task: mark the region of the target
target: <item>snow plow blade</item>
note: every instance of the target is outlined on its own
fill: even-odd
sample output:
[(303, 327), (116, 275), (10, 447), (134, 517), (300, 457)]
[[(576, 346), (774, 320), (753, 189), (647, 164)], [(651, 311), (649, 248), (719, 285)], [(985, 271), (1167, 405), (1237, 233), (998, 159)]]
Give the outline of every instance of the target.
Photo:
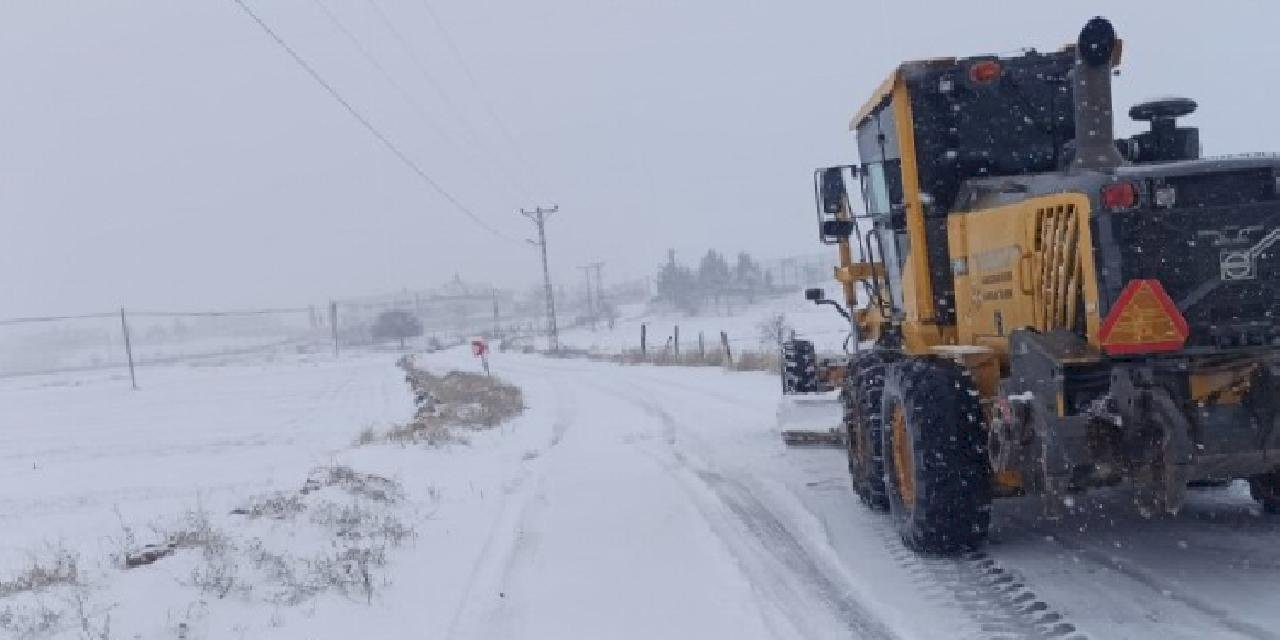
[(789, 446), (807, 446), (843, 448), (845, 444), (845, 436), (841, 429), (834, 428), (824, 431), (796, 430), (785, 430), (781, 432), (785, 444)]
[(787, 394), (780, 399), (777, 411), (777, 418), (784, 442), (790, 446), (816, 446), (845, 447), (845, 438), (842, 426), (842, 412), (838, 392)]

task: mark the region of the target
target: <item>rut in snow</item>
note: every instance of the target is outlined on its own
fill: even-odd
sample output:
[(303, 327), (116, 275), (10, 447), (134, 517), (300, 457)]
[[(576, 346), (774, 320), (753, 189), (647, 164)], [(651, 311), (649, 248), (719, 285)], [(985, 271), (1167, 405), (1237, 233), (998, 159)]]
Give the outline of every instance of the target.
[[(756, 498), (748, 487), (733, 479), (695, 464), (676, 445), (678, 435), (686, 432), (673, 417), (656, 403), (632, 391), (622, 391), (599, 386), (604, 391), (632, 403), (662, 423), (662, 440), (675, 466), (689, 472), (694, 479), (711, 493), (732, 518), (778, 564), (803, 583), (801, 597), (821, 604), (827, 608), (858, 638), (889, 639), (897, 637), (880, 619), (828, 574), (821, 563), (813, 557), (802, 542), (796, 538), (784, 521)], [(785, 576), (775, 575), (763, 582), (774, 583), (761, 588), (775, 588), (778, 583), (787, 581)], [(804, 621), (795, 621), (802, 626)]]
[(925, 590), (941, 589), (974, 619), (979, 629), (968, 637), (976, 639), (1011, 640), (1027, 638), (1062, 640), (1086, 640), (1088, 636), (1078, 631), (1075, 625), (1041, 599), (1014, 573), (1006, 569), (984, 552), (972, 552), (956, 558), (924, 556), (905, 548), (898, 539), (896, 533), (888, 523), (880, 522), (875, 527), (888, 551), (902, 568)]
[(1029, 531), (1036, 532), (1042, 539), (1047, 540), (1073, 553), (1076, 560), (1092, 563), (1113, 570), (1150, 589), (1161, 598), (1171, 599), (1212, 620), (1225, 629), (1245, 637), (1261, 640), (1280, 640), (1280, 634), (1260, 626), (1232, 618), (1229, 612), (1211, 604), (1200, 597), (1153, 573), (1098, 549), (1088, 541), (1067, 539), (1060, 535), (1056, 535), (1022, 519), (1013, 519), (1014, 523)]
[[(1085, 640), (1089, 637), (1028, 588), (1022, 580), (984, 552), (969, 553), (959, 558), (924, 557), (906, 549), (886, 522), (878, 522), (875, 526), (887, 552), (926, 591), (941, 590), (975, 621), (977, 627), (970, 636), (976, 640), (1010, 640), (1028, 638), (1051, 640)], [(718, 474), (694, 469), (699, 478), (716, 492), (727, 506), (764, 541), (776, 544), (776, 539), (770, 534), (787, 530), (781, 522), (762, 522), (755, 517), (760, 514), (771, 515), (765, 507), (751, 497), (748, 489)], [(643, 396), (615, 393), (662, 420), (667, 443), (673, 446), (678, 424), (665, 410)], [(849, 608), (841, 605), (852, 601), (827, 580), (830, 590), (819, 588), (827, 604), (838, 610), (846, 621), (867, 620), (860, 612), (860, 602)], [(756, 508), (745, 508), (737, 499), (749, 498)], [(720, 401), (731, 402), (730, 398), (698, 390)], [(688, 466), (683, 454), (672, 446), (674, 455)], [(822, 575), (822, 571), (815, 566), (807, 575)], [(666, 380), (653, 380), (666, 384)]]

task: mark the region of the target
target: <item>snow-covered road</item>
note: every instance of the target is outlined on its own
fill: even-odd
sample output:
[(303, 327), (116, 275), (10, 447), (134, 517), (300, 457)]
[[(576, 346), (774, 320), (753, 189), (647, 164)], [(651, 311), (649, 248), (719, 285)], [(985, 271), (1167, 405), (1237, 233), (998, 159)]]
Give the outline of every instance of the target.
[(637, 638), (702, 637), (774, 638), (779, 637), (892, 637), (890, 631), (855, 598), (849, 596), (778, 515), (761, 504), (746, 477), (722, 474), (709, 457), (713, 445), (703, 437), (768, 437), (768, 417), (736, 435), (734, 421), (745, 418), (741, 409), (719, 417), (725, 400), (693, 409), (700, 422), (727, 428), (719, 433), (689, 429), (664, 407), (682, 404), (665, 395), (689, 399), (677, 386), (657, 393), (639, 372), (574, 362), (526, 360), (510, 362), (503, 373), (529, 387), (547, 387), (559, 417), (557, 430), (540, 456), (532, 485), (522, 501), (508, 507), (519, 512), (509, 533), (513, 538), (502, 556), (482, 558), (481, 579), (447, 637), (470, 638), (632, 637)]
[(1273, 605), (1280, 575), (1280, 519), (1261, 515), (1240, 486), (1196, 492), (1186, 510), (1176, 517), (1145, 520), (1131, 513), (1122, 494), (1083, 501), (1078, 514), (1061, 522), (1038, 521), (1032, 501), (999, 503), (993, 544), (984, 552), (959, 559), (920, 558), (902, 548), (884, 517), (865, 510), (850, 493), (840, 452), (820, 449), (787, 449), (780, 444), (775, 423), (776, 383), (770, 376), (681, 368), (625, 367), (586, 362), (511, 357), (501, 364), (501, 372), (526, 387), (534, 399), (554, 402), (560, 434), (540, 457), (525, 499), (508, 507), (519, 512), (502, 534), (512, 538), (501, 558), (486, 557), (484, 573), (447, 637), (707, 637), (860, 638), (1059, 637), (1130, 638), (1279, 637), (1280, 614)]
[[(351, 448), (352, 439), (362, 427), (404, 419), (409, 399), (391, 354), (351, 354), (338, 361), (308, 356), (216, 367), (146, 369), (148, 384), (137, 394), (120, 391), (120, 380), (102, 376), (6, 381), (0, 388), (6, 411), (0, 462), (1, 549), (13, 558), (54, 539), (91, 556), (122, 516), (141, 526), (150, 516), (183, 510), (198, 495), (218, 514), (249, 492), (296, 487), (310, 465), (336, 462), (398, 478), (409, 492), (416, 542), (394, 552), (384, 585), (370, 603), (327, 594), (294, 609), (212, 600), (191, 589), (178, 559), (122, 577), (108, 566), (90, 579), (95, 599), (113, 612), (113, 627), (124, 637), (173, 638), (177, 619), (187, 625), (184, 638), (346, 639), (753, 638), (1280, 638), (1280, 518), (1261, 515), (1240, 486), (1195, 492), (1180, 516), (1145, 520), (1132, 514), (1121, 495), (1082, 500), (1077, 514), (1059, 522), (1039, 521), (1030, 502), (998, 503), (992, 543), (986, 551), (958, 559), (922, 558), (902, 548), (885, 517), (862, 508), (849, 489), (841, 451), (784, 448), (776, 426), (777, 382), (771, 375), (673, 367), (633, 366), (500, 353), (493, 356), (494, 373), (523, 387), (528, 410), (503, 428), (471, 435), (471, 445), (436, 449), (386, 445)], [(468, 353), (454, 351), (420, 356), (419, 365), (436, 370), (477, 368)]]

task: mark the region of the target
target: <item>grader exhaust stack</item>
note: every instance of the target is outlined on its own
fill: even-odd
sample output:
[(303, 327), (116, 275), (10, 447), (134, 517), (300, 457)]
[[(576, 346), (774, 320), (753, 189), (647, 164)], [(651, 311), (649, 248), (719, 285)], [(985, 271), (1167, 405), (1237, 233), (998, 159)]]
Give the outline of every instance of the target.
[(1086, 24), (1079, 35), (1072, 74), (1074, 85), (1075, 157), (1072, 163), (1072, 170), (1107, 170), (1121, 165), (1123, 160), (1116, 146), (1113, 131), (1113, 111), (1111, 91), (1111, 72), (1121, 45), (1110, 22), (1104, 18), (1095, 17)]

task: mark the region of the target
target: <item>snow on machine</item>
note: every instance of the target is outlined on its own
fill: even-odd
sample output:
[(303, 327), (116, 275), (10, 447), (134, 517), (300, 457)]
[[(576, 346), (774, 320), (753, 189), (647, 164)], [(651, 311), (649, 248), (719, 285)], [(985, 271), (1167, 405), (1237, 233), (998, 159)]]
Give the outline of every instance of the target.
[[(1246, 479), (1264, 510), (1280, 509), (1280, 156), (1200, 157), (1199, 130), (1178, 122), (1197, 108), (1192, 99), (1172, 98), (1137, 104), (1128, 113), (1150, 129), (1126, 139), (1113, 138), (1111, 75), (1121, 61), (1121, 43), (1108, 20), (1096, 17), (1085, 25), (1076, 43), (1057, 51), (911, 61), (897, 67), (851, 121), (860, 163), (815, 171), (820, 240), (839, 249), (836, 277), (849, 312), (854, 350), (839, 367), (845, 440), (853, 486), (866, 505), (891, 513), (905, 544), (920, 551), (953, 552), (978, 546), (986, 539), (993, 497), (1040, 495), (1048, 506), (1069, 504), (1072, 493), (1118, 485), (1132, 487), (1143, 510), (1178, 510), (1188, 485)], [(819, 289), (807, 297), (831, 305)]]
[(777, 412), (777, 419), (785, 444), (795, 446), (824, 446), (841, 448), (845, 446), (845, 434), (841, 426), (841, 405), (838, 391), (843, 374), (843, 364), (833, 364), (830, 359), (819, 359), (812, 342), (792, 337), (781, 345), (780, 374), (782, 385), (782, 393)]

